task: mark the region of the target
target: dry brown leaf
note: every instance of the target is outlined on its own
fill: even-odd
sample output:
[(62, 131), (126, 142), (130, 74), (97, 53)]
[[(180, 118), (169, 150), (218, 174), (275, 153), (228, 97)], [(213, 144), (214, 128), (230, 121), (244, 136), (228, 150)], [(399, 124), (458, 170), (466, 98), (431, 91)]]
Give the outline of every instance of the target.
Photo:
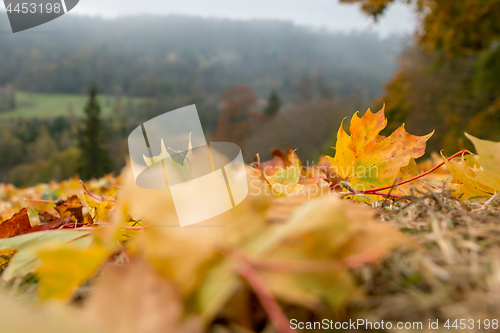
[(85, 220), (84, 219), (82, 208), (83, 207), (79, 198), (75, 194), (74, 196), (69, 197), (65, 200), (59, 200), (56, 204), (55, 210), (56, 209), (60, 215), (61, 219), (64, 219), (71, 215), (71, 221), (81, 223)]
[(32, 229), (27, 211), (27, 208), (23, 208), (17, 213), (13, 215), (10, 219), (5, 221), (0, 224), (0, 238), (7, 238), (23, 234), (28, 232)]
[(47, 212), (40, 212), (39, 215), (40, 222), (44, 223), (52, 221), (57, 219), (57, 217)]

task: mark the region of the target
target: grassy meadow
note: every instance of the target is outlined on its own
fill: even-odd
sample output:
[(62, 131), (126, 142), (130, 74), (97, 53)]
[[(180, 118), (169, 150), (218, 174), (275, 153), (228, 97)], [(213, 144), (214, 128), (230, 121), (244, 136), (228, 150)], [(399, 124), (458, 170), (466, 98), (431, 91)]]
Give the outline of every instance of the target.
[[(41, 118), (48, 117), (67, 116), (73, 112), (77, 116), (83, 116), (86, 103), (88, 99), (88, 94), (56, 94), (34, 93), (18, 91), (16, 94), (16, 107), (14, 110), (0, 113), (0, 119), (5, 119), (21, 117), (28, 118), (38, 117)], [(116, 98), (111, 95), (102, 95), (98, 97), (104, 117), (111, 115)], [(140, 103), (144, 98), (128, 97), (123, 97), (121, 102), (125, 105), (130, 102), (134, 103)]]

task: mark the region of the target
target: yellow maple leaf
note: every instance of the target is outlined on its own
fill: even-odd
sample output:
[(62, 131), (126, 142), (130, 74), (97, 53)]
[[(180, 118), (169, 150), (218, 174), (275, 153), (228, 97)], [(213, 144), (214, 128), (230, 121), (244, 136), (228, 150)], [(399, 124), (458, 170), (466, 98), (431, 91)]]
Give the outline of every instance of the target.
[(475, 181), (485, 186), (492, 188), (497, 191), (500, 191), (500, 142), (494, 142), (477, 138), (467, 133), (464, 134), (472, 141), (478, 154), (477, 161), (481, 167), (476, 173)]
[(453, 159), (448, 161), (443, 155), (446, 167), (453, 177), (447, 185), (447, 188), (452, 190), (453, 195), (462, 199), (468, 199), (473, 197), (490, 196), (495, 191), (490, 187), (482, 184), (476, 180), (477, 173), (480, 169), (480, 166), (475, 156), (469, 155), (465, 156), (462, 156), (460, 160)]
[(115, 206), (115, 202), (107, 200), (102, 201), (98, 203), (91, 197), (86, 193), (83, 194), (83, 199), (86, 204), (91, 215), (92, 220), (96, 221), (109, 222), (109, 214), (111, 209)]
[(378, 113), (372, 113), (369, 109), (361, 119), (356, 112), (352, 118), (350, 128), (351, 135), (347, 134), (341, 125), (337, 135), (336, 152), (335, 157), (327, 157), (333, 169), (354, 189), (361, 191), (376, 187), (392, 185), (400, 173), (402, 167), (407, 166), (413, 158), (417, 158), (425, 154), (426, 142), (434, 132), (424, 136), (414, 136), (405, 131), (404, 124), (388, 137), (379, 135), (380, 131), (388, 124), (384, 114), (384, 107)]

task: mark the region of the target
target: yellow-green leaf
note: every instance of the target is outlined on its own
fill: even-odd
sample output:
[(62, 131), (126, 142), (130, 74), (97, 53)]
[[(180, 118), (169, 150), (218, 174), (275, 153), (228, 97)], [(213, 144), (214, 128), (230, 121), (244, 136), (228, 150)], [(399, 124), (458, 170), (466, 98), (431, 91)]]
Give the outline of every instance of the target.
[(280, 167), (278, 171), (274, 175), (265, 177), (270, 186), (274, 195), (279, 196), (286, 196), (292, 194), (296, 192), (303, 186), (299, 184), (301, 170), (300, 169), (300, 162), (295, 153), (291, 151), (291, 165), (284, 169)]
[(46, 299), (52, 298), (61, 299), (67, 299), (71, 297), (75, 289), (92, 276), (110, 254), (106, 248), (97, 245), (87, 250), (83, 250), (67, 246), (43, 250), (39, 252), (39, 256), (43, 263), (36, 271), (40, 281), (40, 288), (39, 293), (41, 298)]

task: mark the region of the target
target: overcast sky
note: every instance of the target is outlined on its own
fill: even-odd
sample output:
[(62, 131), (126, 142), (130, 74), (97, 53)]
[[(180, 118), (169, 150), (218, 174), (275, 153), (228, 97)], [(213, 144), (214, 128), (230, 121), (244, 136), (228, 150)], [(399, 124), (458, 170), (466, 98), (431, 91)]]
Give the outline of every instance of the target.
[(226, 18), (247, 20), (252, 19), (276, 19), (292, 21), (298, 24), (335, 31), (370, 30), (386, 35), (392, 33), (405, 33), (412, 32), (415, 27), (415, 15), (404, 5), (393, 5), (378, 24), (374, 24), (372, 19), (360, 12), (358, 5), (348, 4), (339, 4), (337, 0), (137, 0), (133, 1), (127, 0), (80, 0), (79, 4), (71, 13), (83, 15), (94, 15), (112, 18), (125, 15), (144, 14), (164, 15), (169, 14), (181, 14), (206, 17)]

